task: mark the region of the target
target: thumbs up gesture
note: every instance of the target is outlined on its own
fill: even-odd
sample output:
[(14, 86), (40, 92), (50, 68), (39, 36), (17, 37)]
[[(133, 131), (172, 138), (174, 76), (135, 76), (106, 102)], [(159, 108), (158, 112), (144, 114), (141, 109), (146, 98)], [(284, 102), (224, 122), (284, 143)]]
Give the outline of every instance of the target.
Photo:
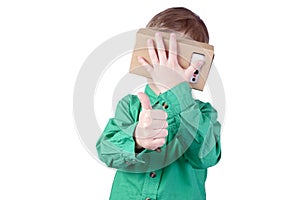
[(139, 117), (139, 121), (135, 130), (134, 137), (135, 135), (135, 140), (138, 147), (147, 149), (154, 150), (164, 145), (166, 141), (166, 136), (168, 135), (167, 126), (168, 128), (167, 118), (167, 114), (165, 111), (152, 109), (149, 98), (146, 94), (145, 94), (141, 92), (137, 94), (142, 106), (142, 110), (140, 113)]

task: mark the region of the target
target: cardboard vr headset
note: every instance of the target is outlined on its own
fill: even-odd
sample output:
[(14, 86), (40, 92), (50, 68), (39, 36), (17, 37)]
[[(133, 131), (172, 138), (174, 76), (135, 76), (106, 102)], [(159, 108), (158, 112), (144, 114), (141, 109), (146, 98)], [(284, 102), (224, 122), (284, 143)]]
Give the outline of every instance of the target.
[[(212, 63), (214, 56), (214, 47), (206, 43), (203, 43), (177, 35), (177, 55), (179, 64), (184, 68), (190, 67), (191, 62), (198, 60), (204, 60), (204, 64), (201, 68), (195, 69), (194, 73), (190, 79), (190, 86), (195, 89), (202, 91), (206, 82)], [(148, 53), (147, 42), (148, 39), (152, 39), (155, 40), (155, 34), (158, 30), (160, 33), (161, 31), (166, 51), (169, 49), (169, 38), (171, 32), (146, 28), (142, 28), (137, 31), (135, 45), (131, 60), (130, 73), (140, 75), (149, 78), (151, 78), (150, 74), (146, 71), (144, 67), (138, 62), (138, 56), (143, 56), (151, 65), (151, 61)]]

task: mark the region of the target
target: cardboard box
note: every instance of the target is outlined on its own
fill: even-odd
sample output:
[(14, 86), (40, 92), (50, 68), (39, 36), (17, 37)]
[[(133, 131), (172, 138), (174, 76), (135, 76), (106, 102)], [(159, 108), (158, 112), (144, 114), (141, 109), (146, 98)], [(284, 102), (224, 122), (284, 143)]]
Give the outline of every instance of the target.
[[(214, 55), (214, 47), (206, 43), (203, 43), (196, 41), (177, 35), (177, 39), (178, 45), (177, 43), (178, 60), (179, 64), (184, 68), (189, 67), (191, 60), (195, 58), (199, 59), (199, 56), (204, 58), (205, 63), (200, 70), (200, 75), (196, 78), (198, 79), (196, 83), (193, 83), (192, 79), (195, 80), (191, 76), (190, 86), (195, 89), (203, 91), (204, 86), (208, 76), (212, 63)], [(137, 60), (138, 56), (142, 56), (151, 64), (150, 58), (148, 54), (147, 41), (149, 38), (155, 40), (155, 34), (157, 30), (147, 28), (143, 28), (138, 30), (136, 37), (136, 40), (134, 50), (132, 56), (130, 68), (130, 73), (140, 75), (149, 78), (151, 78), (148, 72), (140, 64)], [(162, 34), (165, 47), (167, 51), (169, 48), (169, 38), (170, 32), (166, 32), (161, 30), (159, 30)]]

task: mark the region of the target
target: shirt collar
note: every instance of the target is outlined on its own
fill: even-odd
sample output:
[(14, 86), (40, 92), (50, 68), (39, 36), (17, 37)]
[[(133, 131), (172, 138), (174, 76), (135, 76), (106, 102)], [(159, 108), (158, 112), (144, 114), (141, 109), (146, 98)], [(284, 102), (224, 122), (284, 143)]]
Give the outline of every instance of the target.
[(151, 106), (155, 105), (158, 101), (158, 97), (155, 93), (150, 87), (148, 83), (145, 88), (145, 94), (147, 94), (150, 100)]

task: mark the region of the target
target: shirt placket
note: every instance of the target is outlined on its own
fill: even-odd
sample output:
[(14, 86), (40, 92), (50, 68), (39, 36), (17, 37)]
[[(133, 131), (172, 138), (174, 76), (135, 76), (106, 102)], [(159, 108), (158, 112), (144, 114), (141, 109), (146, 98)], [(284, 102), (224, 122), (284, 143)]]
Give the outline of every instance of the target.
[[(145, 173), (145, 180), (142, 192), (142, 200), (156, 200), (157, 198), (159, 185), (161, 181), (162, 175), (162, 168), (150, 171)], [(157, 150), (156, 152), (152, 152), (154, 155), (150, 159), (150, 163), (151, 163), (157, 166), (163, 166), (164, 160), (163, 155), (159, 156), (161, 151)], [(160, 109), (164, 110), (164, 106), (166, 106), (159, 97), (157, 97), (152, 99), (152, 105), (153, 109)]]
[(156, 200), (157, 198), (157, 193), (158, 189), (161, 179), (162, 173), (162, 169), (158, 169), (160, 170), (157, 170), (145, 173), (145, 180), (143, 189), (143, 193), (142, 200)]

